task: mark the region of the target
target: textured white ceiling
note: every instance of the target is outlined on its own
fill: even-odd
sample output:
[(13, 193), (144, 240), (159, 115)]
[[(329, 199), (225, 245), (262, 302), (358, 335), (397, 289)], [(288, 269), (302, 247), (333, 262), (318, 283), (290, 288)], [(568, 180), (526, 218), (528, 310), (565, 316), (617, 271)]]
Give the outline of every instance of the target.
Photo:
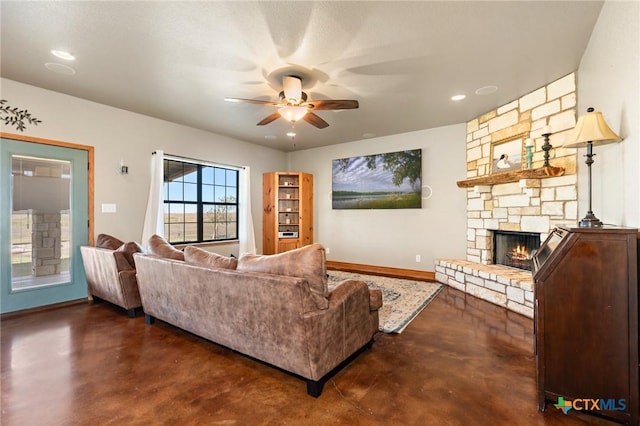
[[(111, 2), (7, 1), (0, 1), (1, 25), (1, 76), (6, 78), (193, 127), (288, 151), (364, 139), (365, 134), (381, 136), (465, 122), (576, 70), (602, 6), (602, 1), (520, 1), (306, 2)], [(303, 89), (311, 99), (357, 99), (361, 104), (358, 110), (316, 112), (331, 125), (322, 131), (303, 121), (295, 125), (295, 141), (284, 134), (292, 128), (283, 118), (263, 127), (255, 124), (274, 111), (273, 107), (224, 102), (225, 96), (276, 101), (283, 74), (297, 74), (303, 78)], [(77, 71), (72, 77), (45, 69), (45, 62), (65, 63)], [(51, 56), (50, 49), (68, 50), (78, 58), (69, 63)], [(474, 90), (487, 85), (499, 86), (497, 93), (478, 97)], [(464, 101), (453, 103), (449, 97), (461, 93), (468, 95)]]

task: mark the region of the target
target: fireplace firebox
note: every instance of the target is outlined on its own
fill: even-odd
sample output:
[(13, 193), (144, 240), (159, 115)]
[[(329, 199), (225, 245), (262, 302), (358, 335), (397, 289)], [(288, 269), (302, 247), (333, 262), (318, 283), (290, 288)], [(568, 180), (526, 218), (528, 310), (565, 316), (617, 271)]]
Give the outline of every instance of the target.
[(531, 271), (532, 269), (532, 262), (533, 256), (540, 246), (540, 233), (512, 231), (493, 230), (493, 263)]

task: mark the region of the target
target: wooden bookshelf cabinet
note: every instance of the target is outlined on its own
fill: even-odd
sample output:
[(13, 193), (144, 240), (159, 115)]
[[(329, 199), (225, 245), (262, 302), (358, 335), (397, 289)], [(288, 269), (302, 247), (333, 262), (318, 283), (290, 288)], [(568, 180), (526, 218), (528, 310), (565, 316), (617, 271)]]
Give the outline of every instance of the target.
[[(638, 425), (640, 418), (639, 394), (638, 275), (638, 229), (606, 227), (602, 228), (559, 228), (553, 231), (534, 256), (535, 308), (535, 340), (539, 411), (544, 411), (548, 403), (556, 403), (561, 399), (580, 403), (578, 408), (611, 418), (622, 423)], [(598, 408), (583, 400), (598, 400), (606, 404)]]
[(276, 254), (304, 246), (313, 243), (313, 176), (307, 173), (295, 172), (269, 172), (263, 174), (263, 254)]

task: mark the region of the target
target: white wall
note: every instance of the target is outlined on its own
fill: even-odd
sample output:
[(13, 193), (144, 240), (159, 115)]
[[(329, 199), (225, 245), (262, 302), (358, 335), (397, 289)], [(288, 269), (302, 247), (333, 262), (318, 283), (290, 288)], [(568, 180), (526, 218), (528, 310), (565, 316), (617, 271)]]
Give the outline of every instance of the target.
[[(250, 166), (252, 177), (252, 211), (257, 247), (262, 248), (262, 216), (261, 201), (263, 172), (282, 169), (286, 166), (286, 156), (283, 152), (262, 147), (242, 141), (207, 132), (50, 91), (5, 79), (0, 79), (2, 99), (7, 99), (11, 105), (26, 108), (43, 123), (36, 126), (30, 124), (22, 134), (29, 136), (50, 139), (95, 147), (95, 234), (107, 233), (127, 241), (140, 241), (148, 194), (151, 153), (156, 150), (162, 150), (166, 153), (209, 161), (240, 166)], [(101, 213), (102, 203), (112, 203), (117, 205), (117, 213)], [(119, 175), (119, 165), (122, 158), (129, 167), (129, 175)], [(21, 134), (15, 128), (2, 126), (2, 132)]]
[[(640, 3), (636, 1), (625, 2), (607, 1), (603, 7), (578, 70), (578, 116), (583, 115), (589, 106), (601, 111), (611, 128), (625, 139), (616, 145), (606, 145), (593, 148), (596, 155), (592, 166), (593, 186), (593, 210), (595, 215), (605, 223), (621, 226), (640, 227), (640, 113), (638, 108), (640, 64), (640, 31), (639, 27)], [(582, 160), (579, 164), (579, 218), (583, 218), (588, 208), (588, 198), (587, 167)], [(586, 150), (582, 149), (579, 153), (581, 159)]]
[[(308, 172), (314, 174), (314, 239), (330, 249), (328, 260), (422, 270), (434, 271), (434, 258), (464, 258), (466, 247), (466, 190), (456, 187), (456, 181), (466, 179), (466, 124), (450, 126), (294, 152), (289, 155), (290, 170)], [(332, 160), (341, 158), (422, 148), (423, 165), (422, 174), (422, 183), (433, 188), (433, 196), (429, 199), (423, 199), (423, 209), (373, 210), (332, 210), (330, 196), (332, 185)], [(421, 254), (421, 262), (417, 263), (414, 257)]]

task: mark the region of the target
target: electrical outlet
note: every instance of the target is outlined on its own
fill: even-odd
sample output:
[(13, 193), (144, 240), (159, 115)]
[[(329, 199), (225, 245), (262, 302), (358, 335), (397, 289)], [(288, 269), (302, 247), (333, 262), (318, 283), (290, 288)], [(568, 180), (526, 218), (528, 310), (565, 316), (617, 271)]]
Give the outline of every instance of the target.
[(417, 262), (421, 262), (421, 254), (420, 256), (419, 254), (415, 256), (415, 261)]
[(326, 254), (329, 254), (330, 252), (330, 248), (326, 247), (325, 250)]

